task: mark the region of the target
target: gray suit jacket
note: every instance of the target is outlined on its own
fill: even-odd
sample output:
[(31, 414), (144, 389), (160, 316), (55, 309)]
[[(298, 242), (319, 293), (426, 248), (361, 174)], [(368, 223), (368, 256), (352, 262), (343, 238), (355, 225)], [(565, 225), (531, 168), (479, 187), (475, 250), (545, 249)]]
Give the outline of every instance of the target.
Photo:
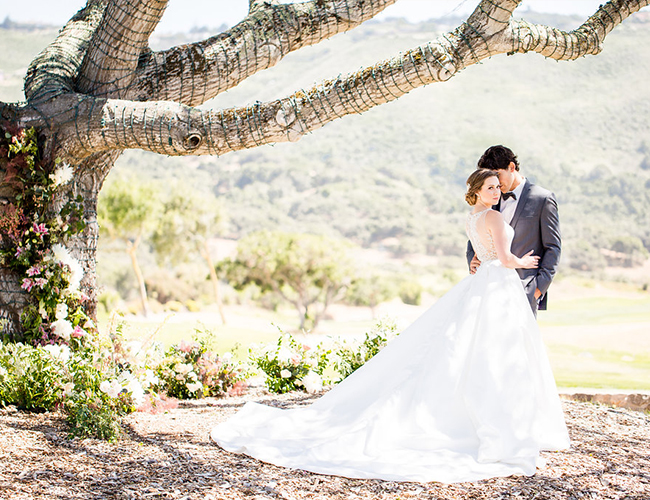
[[(532, 308), (535, 314), (538, 308), (544, 310), (547, 304), (547, 291), (557, 270), (561, 253), (561, 237), (557, 203), (553, 193), (531, 183), (527, 180), (516, 208), (511, 224), (514, 229), (515, 233), (511, 248), (513, 254), (520, 257), (533, 249), (534, 255), (540, 256), (539, 268), (535, 269), (517, 269)], [(474, 255), (474, 251), (469, 241), (467, 247), (467, 260), (468, 266)], [(538, 302), (534, 298), (534, 294), (537, 288), (543, 293)]]

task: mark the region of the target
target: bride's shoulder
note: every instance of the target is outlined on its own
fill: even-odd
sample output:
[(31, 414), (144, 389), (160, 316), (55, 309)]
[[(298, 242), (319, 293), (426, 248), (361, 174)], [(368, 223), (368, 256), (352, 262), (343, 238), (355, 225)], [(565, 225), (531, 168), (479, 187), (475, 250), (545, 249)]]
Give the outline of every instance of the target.
[(485, 221), (485, 225), (487, 229), (491, 231), (495, 231), (503, 226), (504, 222), (503, 216), (499, 211), (493, 210), (488, 210), (486, 214)]
[(503, 221), (503, 218), (502, 213), (496, 210), (487, 210), (486, 213), (486, 222), (498, 222)]

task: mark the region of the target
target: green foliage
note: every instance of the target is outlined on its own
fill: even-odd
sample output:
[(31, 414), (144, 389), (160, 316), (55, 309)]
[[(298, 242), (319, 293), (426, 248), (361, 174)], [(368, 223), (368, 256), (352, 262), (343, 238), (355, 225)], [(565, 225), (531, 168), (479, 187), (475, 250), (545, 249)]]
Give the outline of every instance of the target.
[(132, 176), (119, 176), (109, 180), (104, 186), (99, 196), (98, 209), (98, 219), (101, 230), (112, 238), (118, 238), (128, 240), (133, 240), (143, 235), (146, 231), (151, 230), (158, 219), (160, 208), (159, 190), (150, 184), (142, 182)]
[(397, 280), (383, 274), (373, 273), (357, 278), (346, 291), (345, 300), (348, 304), (359, 306), (366, 306), (372, 309), (381, 303), (389, 300), (397, 296), (398, 292)]
[(48, 348), (38, 348), (20, 343), (12, 344), (6, 344), (0, 343), (0, 403), (4, 406), (11, 404), (15, 405), (20, 409), (35, 411), (46, 411), (54, 408), (62, 399), (66, 384), (72, 382), (72, 377), (66, 368), (65, 361), (70, 354), (69, 348), (58, 346), (48, 346)]
[(399, 295), (403, 303), (411, 305), (420, 305), (422, 296), (423, 288), (417, 281), (403, 281), (399, 287)]
[(151, 238), (151, 243), (160, 261), (170, 261), (175, 264), (180, 262), (184, 262), (202, 252), (207, 239), (221, 233), (225, 228), (226, 223), (224, 210), (212, 193), (207, 193), (182, 183), (175, 183), (173, 191), (162, 196), (162, 205), (161, 212)]
[(638, 237), (622, 235), (611, 239), (610, 248), (613, 253), (606, 253), (606, 258), (610, 265), (617, 265), (625, 267), (634, 267), (642, 265), (648, 259), (649, 253), (641, 240)]
[(569, 264), (570, 267), (577, 270), (586, 271), (592, 271), (601, 268), (605, 265), (605, 260), (601, 253), (593, 246), (588, 242), (584, 240), (574, 242), (567, 255)]
[(320, 391), (324, 383), (337, 382), (345, 378), (362, 366), (385, 347), (389, 340), (397, 335), (396, 324), (387, 320), (380, 320), (360, 343), (342, 340), (328, 347), (325, 341), (313, 347), (303, 344), (290, 334), (283, 334), (278, 338), (277, 343), (264, 346), (252, 346), (249, 352), (249, 358), (252, 364), (264, 373), (266, 386), (270, 392), (283, 393), (295, 390), (301, 390), (312, 393)]
[(50, 344), (36, 347), (20, 343), (10, 344), (0, 343), (0, 402), (3, 406), (14, 405), (21, 409), (32, 411), (48, 411), (59, 407), (63, 409), (71, 427), (70, 431), (72, 435), (113, 440), (121, 434), (120, 417), (134, 409), (134, 403), (131, 395), (127, 390), (111, 396), (102, 390), (102, 382), (110, 376), (115, 367), (102, 361), (96, 350), (90, 349), (72, 351), (65, 345)]
[(370, 332), (365, 334), (365, 339), (359, 344), (347, 342), (341, 342), (334, 351), (333, 359), (335, 359), (334, 366), (339, 375), (341, 380), (347, 377), (367, 362), (384, 348), (390, 339), (398, 335), (397, 327), (394, 322), (386, 320), (380, 320), (373, 328)]
[(108, 441), (114, 441), (120, 437), (122, 433), (121, 421), (120, 417), (133, 411), (132, 402), (127, 393), (121, 393), (115, 398), (111, 398), (103, 394), (88, 391), (74, 393), (65, 400), (64, 408), (70, 428), (71, 435), (83, 438), (91, 437)]
[(323, 236), (280, 232), (260, 231), (249, 235), (239, 241), (235, 258), (222, 261), (218, 266), (218, 270), (235, 288), (240, 290), (252, 285), (258, 286), (262, 293), (275, 293), (297, 308), (300, 319), (300, 327), (310, 329), (315, 327), (326, 309), (352, 282), (355, 271), (350, 254), (351, 246), (343, 241)]

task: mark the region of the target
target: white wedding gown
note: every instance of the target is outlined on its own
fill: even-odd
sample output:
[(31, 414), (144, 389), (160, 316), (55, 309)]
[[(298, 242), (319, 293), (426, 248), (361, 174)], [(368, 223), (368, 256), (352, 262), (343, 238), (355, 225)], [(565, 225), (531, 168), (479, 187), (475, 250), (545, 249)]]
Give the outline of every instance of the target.
[(284, 410), (249, 402), (234, 417), (212, 429), (211, 436), (224, 450), (248, 455), (272, 464), (326, 474), (355, 478), (374, 478), (396, 481), (418, 481), (461, 482), (517, 474), (534, 475), (540, 450), (557, 450), (569, 447), (569, 440), (555, 383), (537, 325), (516, 271), (503, 267), (497, 258), (493, 244), (483, 245), (478, 236), (477, 223), (483, 223), (485, 211), (468, 217), (468, 235), (482, 263), (476, 274), (466, 277), (366, 364), (308, 407)]

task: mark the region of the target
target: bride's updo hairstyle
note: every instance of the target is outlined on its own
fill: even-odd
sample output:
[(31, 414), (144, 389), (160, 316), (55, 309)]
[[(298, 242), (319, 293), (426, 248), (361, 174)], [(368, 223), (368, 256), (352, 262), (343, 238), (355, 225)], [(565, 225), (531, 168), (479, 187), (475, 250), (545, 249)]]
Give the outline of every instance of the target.
[(467, 186), (467, 191), (465, 195), (465, 199), (470, 206), (474, 206), (478, 200), (478, 193), (487, 179), (491, 177), (498, 177), (497, 171), (484, 168), (479, 168), (472, 173), (468, 178), (466, 182)]

